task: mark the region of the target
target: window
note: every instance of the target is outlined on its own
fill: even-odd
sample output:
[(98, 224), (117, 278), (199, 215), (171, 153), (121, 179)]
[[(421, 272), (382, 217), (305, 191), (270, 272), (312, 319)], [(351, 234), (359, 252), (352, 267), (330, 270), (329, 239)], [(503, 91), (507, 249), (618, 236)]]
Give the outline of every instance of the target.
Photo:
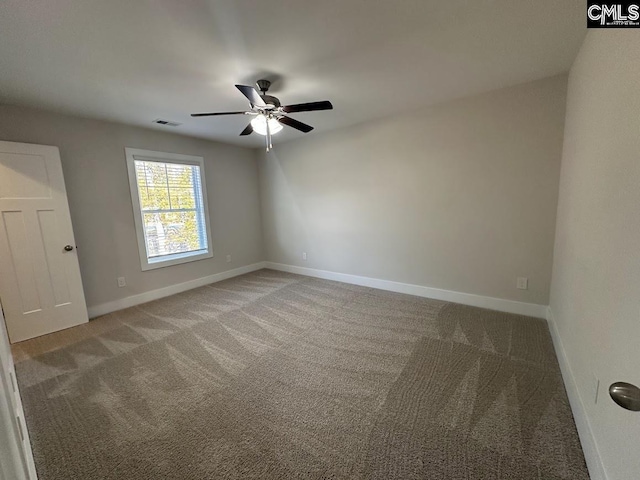
[(126, 148), (126, 155), (137, 236), (142, 270), (148, 270), (212, 257), (211, 240), (203, 164), (203, 157), (173, 154)]

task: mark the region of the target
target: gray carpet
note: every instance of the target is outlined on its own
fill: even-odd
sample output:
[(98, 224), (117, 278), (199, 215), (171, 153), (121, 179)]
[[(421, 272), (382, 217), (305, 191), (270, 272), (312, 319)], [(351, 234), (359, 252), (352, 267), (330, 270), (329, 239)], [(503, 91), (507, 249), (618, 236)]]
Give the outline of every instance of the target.
[[(80, 330), (73, 329), (32, 341), (34, 354), (19, 358), (17, 368), (37, 469), (41, 479), (494, 479), (589, 479), (546, 323), (541, 320), (266, 270), (260, 271), (98, 318)], [(30, 352), (29, 341), (18, 350)]]

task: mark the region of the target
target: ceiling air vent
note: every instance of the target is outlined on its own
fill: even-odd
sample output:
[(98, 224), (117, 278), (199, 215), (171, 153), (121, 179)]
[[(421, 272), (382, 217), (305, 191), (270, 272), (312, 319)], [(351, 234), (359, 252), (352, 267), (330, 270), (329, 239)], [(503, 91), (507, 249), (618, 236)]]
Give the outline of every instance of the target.
[(182, 124), (177, 122), (161, 119), (156, 119), (151, 122), (153, 123), (163, 125), (165, 126), (176, 127)]

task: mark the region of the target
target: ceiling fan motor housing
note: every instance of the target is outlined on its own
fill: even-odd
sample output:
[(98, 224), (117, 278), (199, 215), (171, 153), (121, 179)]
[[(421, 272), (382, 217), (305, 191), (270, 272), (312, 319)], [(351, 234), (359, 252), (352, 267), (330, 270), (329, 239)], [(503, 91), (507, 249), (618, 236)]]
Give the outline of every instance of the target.
[(263, 100), (267, 105), (271, 105), (275, 108), (277, 108), (281, 106), (279, 99), (273, 96), (267, 95), (260, 95)]

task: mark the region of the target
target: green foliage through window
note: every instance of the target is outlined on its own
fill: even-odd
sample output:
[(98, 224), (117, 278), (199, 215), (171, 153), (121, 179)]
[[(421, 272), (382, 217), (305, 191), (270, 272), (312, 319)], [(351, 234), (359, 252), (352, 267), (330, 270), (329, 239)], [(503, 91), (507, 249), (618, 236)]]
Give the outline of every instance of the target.
[(169, 255), (199, 251), (207, 249), (206, 229), (204, 215), (200, 167), (196, 165), (135, 160), (135, 169), (148, 259)]

